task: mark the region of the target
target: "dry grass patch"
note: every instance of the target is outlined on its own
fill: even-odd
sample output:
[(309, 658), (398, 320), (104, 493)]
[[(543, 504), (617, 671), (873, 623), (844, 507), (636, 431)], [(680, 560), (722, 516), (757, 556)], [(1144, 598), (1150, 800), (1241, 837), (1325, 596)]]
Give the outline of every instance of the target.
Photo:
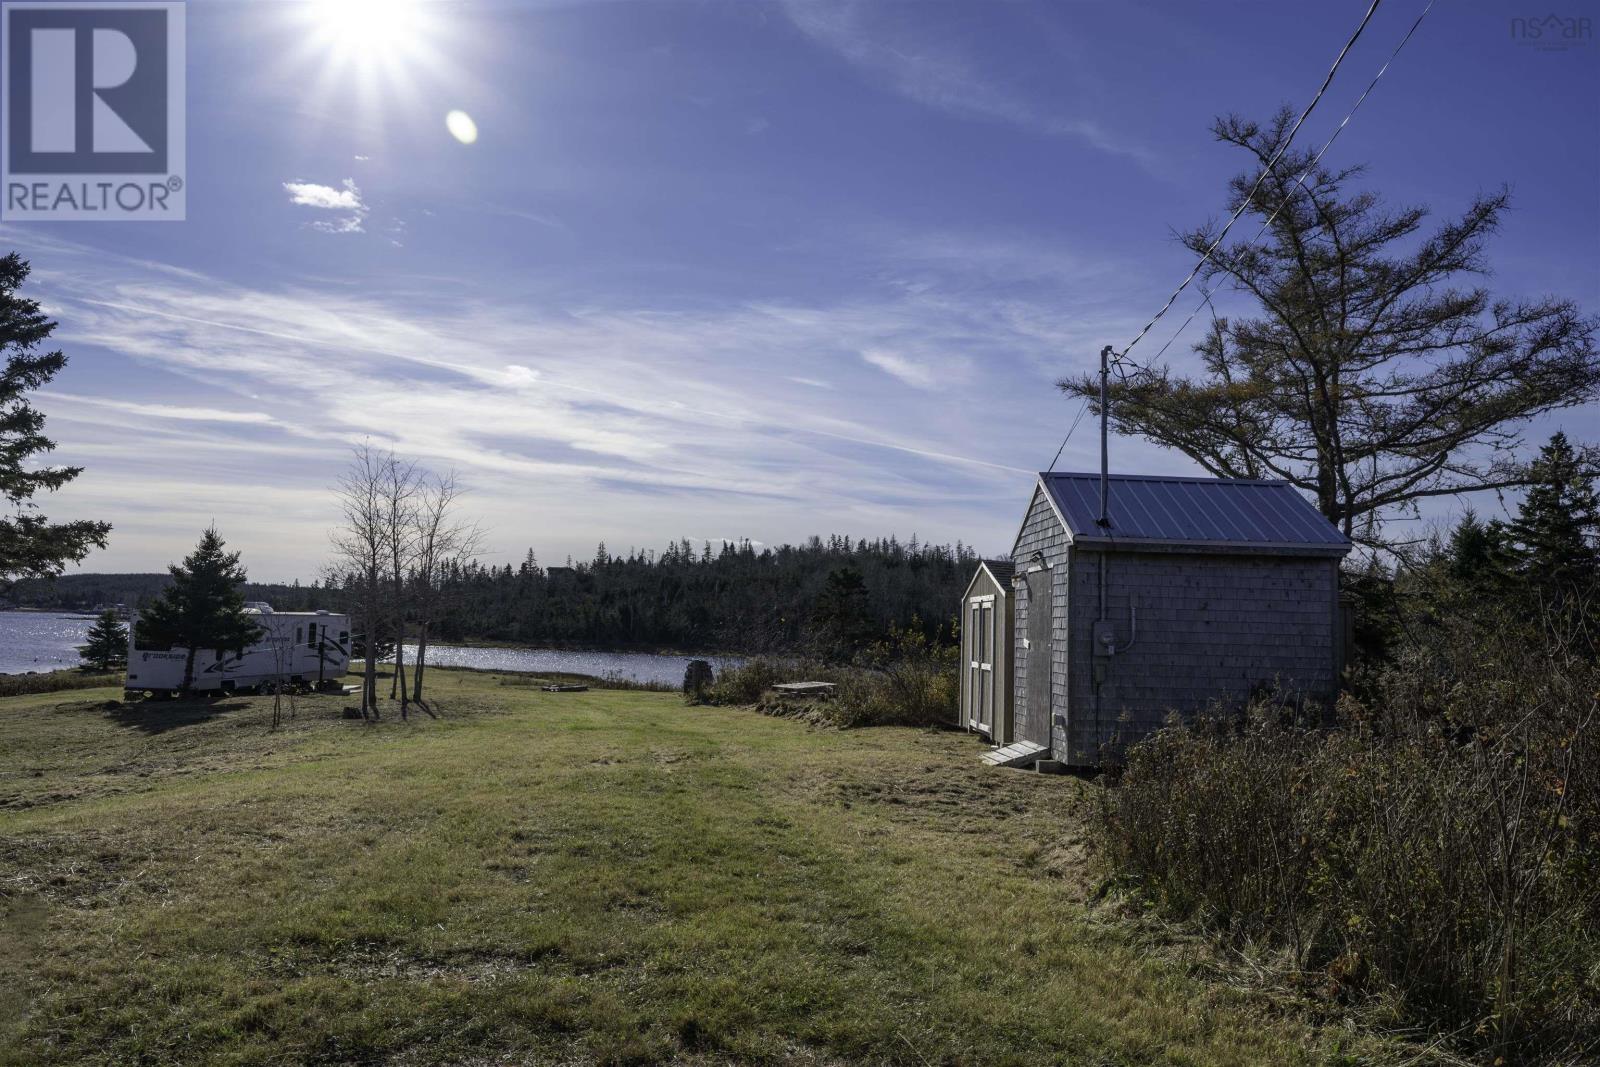
[(268, 732), (266, 701), (254, 699), (162, 729), (139, 729), (87, 696), (65, 704), (0, 701), (0, 795), (27, 800), (0, 812), (0, 999), (0, 1063), (334, 1063), (1208, 1064), (1330, 1062), (1330, 1044), (1297, 1016), (1272, 1014), (1256, 998), (1199, 979), (1089, 915), (1072, 855), (1058, 850), (1087, 802), (1084, 782), (979, 768), (976, 743), (959, 735), (894, 728), (840, 733), (726, 708), (685, 708), (674, 695), (630, 692), (542, 693), (482, 674), (436, 673), (442, 717), (370, 727), (336, 718), (339, 702), (307, 702), (284, 731)]

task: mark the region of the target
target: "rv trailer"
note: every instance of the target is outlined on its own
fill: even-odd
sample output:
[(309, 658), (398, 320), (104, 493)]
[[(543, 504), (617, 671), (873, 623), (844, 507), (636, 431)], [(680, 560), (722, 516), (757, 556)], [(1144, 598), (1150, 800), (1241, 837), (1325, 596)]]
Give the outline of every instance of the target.
[[(261, 628), (257, 641), (237, 655), (207, 648), (196, 651), (193, 684), (195, 691), (228, 691), (258, 688), (275, 684), (318, 686), (333, 684), (345, 674), (350, 656), (350, 617), (328, 612), (275, 612), (267, 602), (248, 602), (244, 612)], [(128, 670), (124, 689), (130, 693), (173, 693), (181, 689), (188, 650), (180, 647), (145, 648), (138, 645), (138, 626), (130, 626)]]

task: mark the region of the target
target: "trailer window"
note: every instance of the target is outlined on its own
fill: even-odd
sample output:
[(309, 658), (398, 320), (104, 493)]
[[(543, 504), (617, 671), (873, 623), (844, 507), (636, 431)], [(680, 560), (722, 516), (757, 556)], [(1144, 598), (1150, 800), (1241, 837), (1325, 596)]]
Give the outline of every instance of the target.
[(314, 650), (317, 646), (317, 623), (310, 623), (307, 628), (307, 647)]
[(218, 662), (222, 661), (224, 657), (224, 650), (220, 649), (214, 650), (215, 657), (215, 661)]

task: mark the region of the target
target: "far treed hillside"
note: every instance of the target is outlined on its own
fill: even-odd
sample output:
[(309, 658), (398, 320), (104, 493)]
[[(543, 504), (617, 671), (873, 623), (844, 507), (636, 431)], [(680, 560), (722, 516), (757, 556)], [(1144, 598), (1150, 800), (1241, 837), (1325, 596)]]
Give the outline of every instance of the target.
[(450, 576), (440, 636), (449, 640), (475, 638), (515, 642), (765, 652), (806, 648), (822, 636), (867, 639), (919, 620), (929, 636), (948, 632), (963, 587), (976, 557), (969, 548), (899, 543), (894, 537), (872, 541), (837, 536), (757, 551), (751, 543), (695, 546), (685, 539), (663, 551), (611, 557), (602, 543), (591, 563), (543, 568), (531, 551), (519, 566), (468, 567)]
[[(892, 626), (910, 626), (917, 619), (929, 637), (947, 638), (961, 592), (977, 557), (966, 545), (934, 546), (888, 538), (874, 541), (837, 536), (812, 538), (802, 545), (757, 549), (750, 543), (695, 546), (686, 539), (663, 550), (612, 556), (602, 544), (591, 562), (544, 567), (531, 550), (519, 565), (468, 565), (451, 571), (445, 585), (446, 610), (435, 636), (450, 641), (501, 641), (522, 644), (764, 652), (809, 649), (820, 637), (850, 645), (886, 634)], [(76, 611), (119, 602), (135, 609), (151, 602), (170, 581), (168, 574), (84, 575), (19, 584), (12, 599), (20, 606)], [(251, 585), (245, 586), (246, 600), (266, 600), (280, 610), (340, 609), (347, 601), (342, 590), (316, 585)]]
[[(17, 607), (62, 611), (85, 611), (121, 604), (133, 611), (148, 606), (173, 582), (169, 573), (102, 574), (87, 573), (68, 575), (53, 579), (31, 579), (18, 582), (6, 599)], [(246, 601), (266, 601), (279, 610), (311, 610), (337, 607), (338, 590), (324, 588), (316, 584), (305, 586), (296, 582), (291, 584), (245, 583), (243, 590)]]

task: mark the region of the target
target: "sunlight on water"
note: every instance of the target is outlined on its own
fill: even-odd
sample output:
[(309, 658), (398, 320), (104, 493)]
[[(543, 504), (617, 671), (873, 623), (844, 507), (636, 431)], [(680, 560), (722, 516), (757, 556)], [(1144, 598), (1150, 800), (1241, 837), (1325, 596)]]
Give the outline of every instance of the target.
[[(428, 653), (429, 665), (456, 666), (509, 671), (574, 673), (604, 678), (611, 677), (640, 682), (654, 682), (676, 686), (682, 683), (686, 667), (692, 657), (650, 654), (540, 649), (514, 649), (432, 646)], [(699, 657), (709, 658), (715, 669), (740, 661), (727, 657)], [(408, 662), (415, 649), (407, 645)]]
[(93, 617), (66, 613), (0, 612), (0, 674), (44, 672), (77, 666), (79, 661), (76, 647), (84, 642), (88, 631), (94, 621)]

